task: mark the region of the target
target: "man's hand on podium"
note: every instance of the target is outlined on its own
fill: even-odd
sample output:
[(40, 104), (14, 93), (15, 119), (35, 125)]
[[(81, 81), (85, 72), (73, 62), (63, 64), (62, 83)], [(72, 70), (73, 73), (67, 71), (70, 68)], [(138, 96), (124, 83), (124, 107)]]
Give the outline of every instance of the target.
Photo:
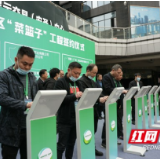
[(34, 103), (32, 102), (28, 102), (26, 107), (29, 108), (31, 108), (32, 104)]

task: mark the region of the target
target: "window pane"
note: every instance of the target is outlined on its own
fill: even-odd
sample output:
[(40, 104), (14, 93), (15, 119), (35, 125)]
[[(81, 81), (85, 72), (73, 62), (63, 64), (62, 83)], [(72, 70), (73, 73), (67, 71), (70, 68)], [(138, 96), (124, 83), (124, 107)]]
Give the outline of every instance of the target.
[(92, 24), (98, 27), (98, 22), (94, 23)]
[(93, 8), (97, 8), (97, 1), (92, 1), (92, 6)]
[(82, 12), (83, 12), (87, 11), (91, 9), (91, 1), (86, 1), (88, 2), (82, 3), (82, 7), (81, 5), (82, 9), (81, 7)]
[(111, 2), (109, 1), (104, 1), (104, 4), (109, 4)]
[(104, 21), (100, 21), (99, 24), (99, 31), (103, 31), (104, 29)]
[(96, 22), (103, 20), (104, 20), (104, 15), (100, 15), (102, 16), (99, 16), (92, 18), (92, 21), (93, 23)]
[(105, 19), (107, 19), (111, 18), (112, 14), (111, 13), (107, 13), (106, 15), (105, 13)]
[(109, 20), (105, 20), (105, 27), (111, 27), (111, 19), (107, 19)]
[(105, 14), (105, 19), (114, 18), (116, 17), (116, 12), (112, 12)]
[(105, 5), (104, 4), (103, 2), (105, 1), (98, 1), (98, 7), (101, 6)]
[(104, 27), (105, 25), (104, 26), (104, 21), (100, 21), (99, 23), (99, 27)]
[(91, 8), (92, 6), (91, 5), (91, 1), (88, 1), (86, 2), (89, 7)]
[(92, 19), (88, 19), (85, 21), (89, 21), (88, 22), (92, 23)]

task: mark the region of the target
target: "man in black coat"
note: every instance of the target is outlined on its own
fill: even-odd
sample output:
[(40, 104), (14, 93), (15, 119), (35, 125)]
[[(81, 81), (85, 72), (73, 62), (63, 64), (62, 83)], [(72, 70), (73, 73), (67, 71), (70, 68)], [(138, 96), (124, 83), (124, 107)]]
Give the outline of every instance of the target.
[(43, 85), (45, 80), (48, 78), (48, 74), (46, 69), (42, 69), (41, 71), (40, 69), (39, 75), (40, 77), (37, 81), (39, 91), (40, 90), (44, 90), (44, 89)]
[(57, 68), (52, 68), (49, 73), (50, 74), (50, 78), (46, 79), (46, 80), (43, 85), (44, 89), (47, 90), (54, 90), (54, 87), (56, 82), (60, 77), (59, 73), (60, 75), (60, 70)]
[[(86, 74), (82, 74), (84, 75), (80, 78), (80, 81), (79, 79), (82, 89), (83, 92), (86, 88), (99, 88), (99, 87), (96, 82), (93, 81), (93, 79), (96, 75), (98, 71), (98, 67), (94, 64), (89, 64), (86, 69)], [(96, 134), (97, 128), (99, 115), (98, 112), (99, 103), (102, 102), (100, 103), (105, 103), (106, 99), (107, 101), (108, 96), (105, 96), (105, 97), (101, 94), (100, 98), (99, 98), (94, 106), (94, 129)], [(99, 151), (96, 149), (95, 148), (95, 152), (97, 156), (103, 156), (103, 153)]]
[(65, 150), (65, 155), (66, 159), (72, 159), (74, 147), (76, 139), (76, 126), (75, 113), (75, 109), (77, 102), (77, 101), (82, 95), (82, 89), (80, 83), (77, 81), (81, 73), (81, 69), (82, 67), (79, 63), (75, 62), (73, 62), (69, 64), (68, 71), (63, 78), (61, 78), (56, 81), (55, 88), (57, 90), (66, 90), (67, 92), (67, 94), (58, 111), (58, 131), (59, 137), (58, 135), (57, 152), (57, 157), (58, 159), (62, 159), (62, 155)]
[[(109, 96), (116, 87), (121, 87), (119, 83), (116, 82), (115, 78), (119, 76), (122, 72), (122, 67), (118, 64), (116, 64), (112, 67), (111, 72), (108, 73), (104, 75), (102, 81), (103, 95), (105, 95)], [(105, 121), (104, 123), (102, 133), (102, 147), (106, 148), (106, 138), (105, 125)], [(125, 90), (121, 93), (125, 93), (124, 94), (128, 92)], [(120, 144), (122, 143), (117, 143)]]
[(3, 159), (16, 159), (17, 153), (20, 148), (20, 153), (21, 159), (27, 159), (27, 153), (26, 126), (26, 116), (25, 111), (30, 108), (36, 95), (38, 88), (36, 81), (36, 77), (30, 71), (34, 62), (35, 54), (33, 50), (31, 48), (22, 46), (24, 47), (19, 48), (17, 55), (15, 58), (15, 64), (8, 68), (3, 71), (0, 72), (0, 104), (1, 108), (0, 117), (0, 143), (2, 143), (2, 155)]
[[(136, 73), (135, 75), (135, 79), (129, 83), (129, 89), (133, 87), (138, 87), (138, 92), (140, 89), (143, 85), (144, 84), (140, 81), (141, 79), (141, 74), (140, 73)], [(135, 125), (135, 98), (133, 97), (131, 102), (132, 104), (132, 124)]]

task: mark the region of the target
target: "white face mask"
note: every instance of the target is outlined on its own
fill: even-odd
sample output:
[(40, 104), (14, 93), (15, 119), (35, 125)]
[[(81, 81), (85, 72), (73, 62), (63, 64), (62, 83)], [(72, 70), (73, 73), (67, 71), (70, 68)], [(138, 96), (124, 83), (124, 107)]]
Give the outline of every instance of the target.
[(88, 76), (89, 79), (93, 80), (94, 77)]
[(80, 77), (76, 78), (72, 76), (70, 77), (69, 77), (71, 81), (76, 82), (79, 78)]
[(18, 64), (18, 69), (16, 70), (19, 74), (23, 75), (27, 75), (30, 71), (30, 70), (27, 71), (20, 68)]
[(139, 76), (137, 79), (138, 83), (141, 79)]

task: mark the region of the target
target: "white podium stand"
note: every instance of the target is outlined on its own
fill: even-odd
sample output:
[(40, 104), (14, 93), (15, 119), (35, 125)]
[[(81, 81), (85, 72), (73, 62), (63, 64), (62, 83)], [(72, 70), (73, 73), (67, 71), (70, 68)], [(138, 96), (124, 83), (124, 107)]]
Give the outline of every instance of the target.
[(117, 140), (117, 105), (116, 101), (119, 99), (121, 94), (124, 89), (123, 87), (117, 87), (119, 88), (115, 88), (110, 95), (105, 104), (105, 108), (106, 122), (106, 158), (109, 159), (114, 159), (118, 158)]
[(78, 159), (95, 159), (95, 146), (94, 129), (94, 111), (93, 107), (96, 102), (99, 98), (100, 93), (101, 95), (102, 89), (100, 88), (86, 88), (84, 92), (76, 107), (76, 119), (77, 137), (77, 147)]
[(148, 110), (147, 95), (148, 93), (151, 88), (151, 86), (146, 86), (146, 90), (142, 98), (142, 106), (143, 116), (142, 114), (143, 122), (143, 129), (148, 129), (149, 128), (148, 119)]
[(123, 109), (124, 121), (123, 119), (124, 125), (124, 146), (123, 148), (124, 152), (128, 153), (135, 154), (143, 156), (145, 154), (146, 150), (146, 148), (132, 145), (130, 144), (128, 144), (129, 136), (130, 138), (130, 133), (132, 128), (131, 111), (131, 99), (138, 89), (138, 87), (132, 87), (129, 91), (124, 98), (123, 103)]
[(149, 97), (149, 128), (156, 129), (160, 129), (160, 125), (154, 123), (154, 94), (155, 92), (158, 88), (158, 86), (153, 86), (148, 95)]
[(60, 91), (39, 91), (36, 96), (33, 103), (31, 108), (28, 113), (27, 118), (27, 155), (28, 159), (43, 159), (41, 158), (50, 159), (57, 159), (57, 135), (56, 128), (56, 114), (67, 93), (64, 89)]
[(156, 90), (154, 95), (155, 97), (155, 123), (160, 123), (159, 116), (159, 97), (160, 85), (157, 90)]

